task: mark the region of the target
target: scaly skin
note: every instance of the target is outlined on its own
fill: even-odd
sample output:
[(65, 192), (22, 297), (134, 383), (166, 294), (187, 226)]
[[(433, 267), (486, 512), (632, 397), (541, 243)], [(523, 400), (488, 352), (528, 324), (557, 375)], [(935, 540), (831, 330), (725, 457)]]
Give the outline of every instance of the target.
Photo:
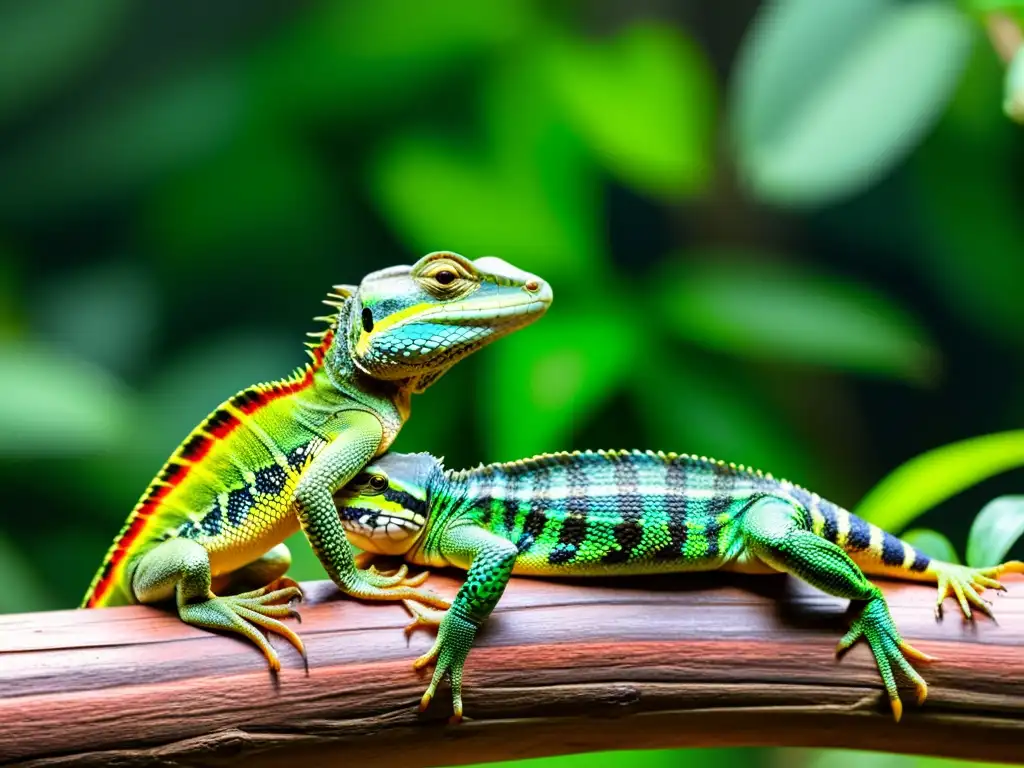
[[(305, 658), (302, 641), (279, 619), (296, 615), (287, 603), (301, 596), (296, 583), (282, 577), (291, 561), (283, 540), (301, 527), (331, 579), (348, 595), (369, 600), (410, 600), (441, 607), (449, 603), (431, 592), (415, 589), (423, 578), (406, 579), (404, 569), (391, 576), (357, 568), (331, 496), (371, 460), (386, 451), (409, 414), (411, 394), (422, 392), (456, 362), (489, 343), (540, 318), (551, 302), (551, 289), (544, 281), (491, 256), (472, 262), (447, 251), (425, 255), (415, 265), (394, 267), (369, 274), (358, 287), (336, 286), (325, 302), (335, 310), (311, 346), (312, 361), (285, 379), (245, 389), (224, 402), (197, 427), (167, 461), (135, 507), (95, 577), (83, 601), (84, 608), (175, 599), (180, 617), (189, 624), (240, 633), (259, 645), (273, 670), (280, 669), (278, 656), (257, 626), (287, 638)], [(217, 590), (256, 586), (232, 597), (215, 594)]]
[(897, 722), (903, 713), (893, 670), (898, 669), (915, 685), (919, 702), (924, 700), (928, 687), (907, 659), (929, 660), (900, 637), (881, 592), (864, 574), (933, 582), (939, 584), (938, 607), (952, 591), (966, 619), (972, 619), (971, 605), (991, 616), (989, 605), (978, 594), (986, 588), (1003, 589), (997, 578), (1004, 572), (1024, 572), (1024, 563), (1013, 561), (992, 568), (974, 569), (934, 560), (894, 536), (794, 484), (757, 471), (703, 457), (655, 452), (588, 452), (544, 455), (521, 461), (450, 472), (429, 454), (388, 454), (375, 461), (335, 495), (341, 521), (353, 543), (368, 552), (403, 556), (409, 562), (433, 567), (456, 566), (468, 570), (467, 579), (447, 612), (432, 611), (407, 601), (415, 625), (438, 625), (438, 637), (432, 649), (413, 664), (418, 668), (437, 662), (433, 677), (420, 705), (426, 708), (444, 676), (450, 674), (455, 722), (462, 717), (461, 682), (463, 666), (477, 631), (498, 602), (511, 575), (599, 576), (725, 569), (749, 573), (788, 572), (824, 591), (860, 603), (861, 611), (836, 649), (839, 654), (863, 636), (872, 650)]

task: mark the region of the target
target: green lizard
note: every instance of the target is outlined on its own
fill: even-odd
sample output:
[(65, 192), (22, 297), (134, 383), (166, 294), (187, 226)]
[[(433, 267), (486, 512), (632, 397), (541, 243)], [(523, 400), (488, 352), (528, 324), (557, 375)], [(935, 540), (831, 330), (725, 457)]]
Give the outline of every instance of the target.
[(1002, 572), (1024, 572), (1024, 563), (1013, 561), (992, 568), (975, 569), (934, 560), (894, 536), (794, 484), (748, 468), (701, 457), (668, 453), (590, 451), (541, 455), (530, 459), (460, 471), (444, 470), (442, 462), (428, 454), (388, 454), (374, 461), (334, 496), (341, 521), (352, 542), (369, 553), (404, 556), (407, 562), (434, 567), (455, 566), (469, 571), (448, 612), (431, 611), (407, 601), (417, 624), (438, 625), (438, 636), (431, 650), (413, 663), (419, 669), (437, 661), (433, 677), (420, 703), (425, 709), (446, 673), (450, 676), (455, 722), (462, 717), (461, 683), (464, 664), (478, 629), (496, 606), (511, 574), (581, 576), (722, 570), (752, 573), (789, 572), (830, 594), (862, 603), (862, 610), (838, 645), (837, 654), (864, 637), (873, 653), (897, 722), (903, 713), (893, 671), (902, 671), (914, 684), (922, 703), (928, 686), (907, 659), (929, 660), (900, 637), (882, 593), (864, 573), (938, 583), (937, 616), (947, 595), (954, 594), (967, 620), (972, 606), (991, 616), (989, 605), (978, 594), (985, 588), (1003, 589), (997, 578)]
[[(431, 592), (414, 589), (423, 579), (405, 579), (405, 571), (389, 576), (358, 568), (332, 502), (332, 493), (390, 445), (410, 412), (410, 395), (422, 392), (456, 362), (489, 343), (538, 319), (549, 306), (553, 295), (547, 283), (492, 256), (471, 261), (451, 252), (434, 252), (410, 266), (391, 267), (369, 274), (358, 287), (336, 286), (325, 302), (336, 311), (320, 319), (329, 325), (310, 342), (312, 361), (282, 380), (249, 387), (222, 403), (177, 448), (137, 503), (91, 583), (82, 607), (155, 602), (175, 598), (180, 619), (196, 626), (238, 632), (260, 647), (273, 671), (281, 668), (278, 656), (258, 626), (285, 637), (306, 659), (301, 639), (279, 618), (296, 615), (288, 603), (302, 596), (295, 582), (282, 578), (291, 561), (284, 539), (301, 528), (331, 579), (347, 594), (368, 600), (415, 600), (442, 607), (449, 603)], [(212, 589), (253, 582), (260, 588), (224, 597)]]

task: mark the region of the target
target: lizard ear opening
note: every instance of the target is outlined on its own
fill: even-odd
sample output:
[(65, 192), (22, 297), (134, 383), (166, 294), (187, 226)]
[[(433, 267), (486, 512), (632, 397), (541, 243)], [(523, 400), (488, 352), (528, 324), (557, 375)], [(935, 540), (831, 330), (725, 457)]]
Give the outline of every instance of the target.
[(372, 332), (374, 325), (374, 321), (372, 312), (369, 308), (365, 307), (362, 310), (362, 322), (363, 328), (367, 333)]

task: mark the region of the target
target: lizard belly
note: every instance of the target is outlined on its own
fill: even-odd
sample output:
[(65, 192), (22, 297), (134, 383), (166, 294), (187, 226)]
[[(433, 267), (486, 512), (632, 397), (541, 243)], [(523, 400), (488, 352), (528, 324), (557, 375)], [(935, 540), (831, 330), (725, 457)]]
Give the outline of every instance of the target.
[(280, 515), (268, 516), (265, 523), (251, 528), (243, 533), (235, 531), (233, 536), (218, 537), (208, 541), (201, 541), (209, 556), (212, 576), (216, 576), (236, 570), (255, 561), (275, 546), (281, 543), (287, 538), (301, 529), (290, 503), (281, 505)]

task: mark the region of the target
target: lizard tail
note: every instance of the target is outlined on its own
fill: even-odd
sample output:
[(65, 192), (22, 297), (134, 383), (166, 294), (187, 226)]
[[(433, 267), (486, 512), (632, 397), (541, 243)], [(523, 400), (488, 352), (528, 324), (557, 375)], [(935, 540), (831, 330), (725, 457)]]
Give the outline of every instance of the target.
[(934, 563), (939, 563), (900, 538), (827, 501), (823, 500), (810, 509), (812, 532), (840, 546), (866, 574), (892, 577), (907, 580), (934, 582), (938, 580)]

